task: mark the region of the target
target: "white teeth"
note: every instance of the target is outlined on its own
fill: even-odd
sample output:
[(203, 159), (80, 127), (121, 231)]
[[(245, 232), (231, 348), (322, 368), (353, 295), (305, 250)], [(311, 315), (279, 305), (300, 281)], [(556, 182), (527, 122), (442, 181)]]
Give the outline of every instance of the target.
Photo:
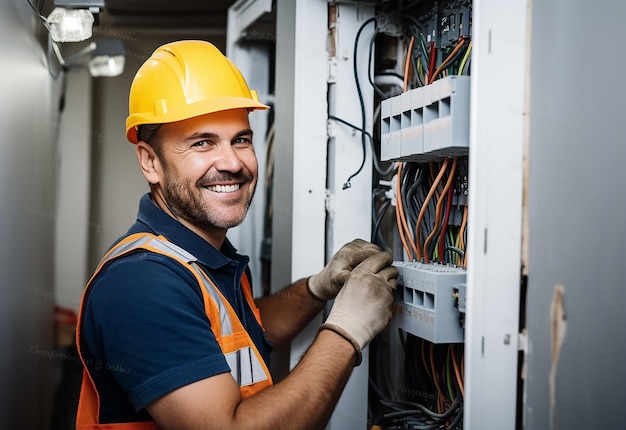
[(239, 190), (240, 186), (239, 184), (235, 184), (231, 185), (218, 185), (210, 186), (206, 187), (208, 190), (220, 193), (236, 192), (235, 191)]

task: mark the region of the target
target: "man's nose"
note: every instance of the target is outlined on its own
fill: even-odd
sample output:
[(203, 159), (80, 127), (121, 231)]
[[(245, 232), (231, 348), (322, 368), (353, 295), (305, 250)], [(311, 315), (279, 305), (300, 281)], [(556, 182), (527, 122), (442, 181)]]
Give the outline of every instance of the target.
[(218, 150), (214, 153), (216, 157), (214, 161), (214, 165), (217, 170), (221, 171), (238, 172), (243, 168), (243, 164), (237, 152), (232, 145), (228, 144), (219, 145)]

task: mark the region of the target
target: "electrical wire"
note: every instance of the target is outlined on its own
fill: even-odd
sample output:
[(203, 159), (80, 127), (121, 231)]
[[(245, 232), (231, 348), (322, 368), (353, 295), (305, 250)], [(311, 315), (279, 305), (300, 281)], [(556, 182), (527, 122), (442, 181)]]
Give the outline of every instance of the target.
[(446, 364), (445, 366), (446, 370), (445, 374), (446, 384), (448, 391), (449, 398), (453, 399), (455, 397), (453, 391), (452, 387), (451, 370), (451, 366), (450, 347), (448, 347), (448, 350), (446, 356)]
[(459, 66), (459, 70), (458, 74), (460, 75), (464, 74), (464, 71), (465, 65), (469, 59), (472, 48), (473, 41), (470, 40), (464, 56)]
[(455, 352), (455, 349), (454, 344), (451, 344), (452, 361), (453, 363), (454, 371), (457, 383), (458, 386), (461, 393), (461, 396), (464, 396), (464, 386), (463, 381), (457, 360)]
[[(417, 255), (418, 250), (415, 244), (409, 239), (407, 239), (409, 231), (408, 225), (407, 225), (403, 207), (403, 202), (401, 190), (402, 182), (402, 169), (405, 163), (398, 163), (396, 190), (396, 222), (398, 226), (401, 241), (405, 252), (408, 258), (412, 260), (414, 255)], [(410, 244), (412, 248), (408, 248)]]
[(430, 42), (429, 57), (429, 62), (428, 73), (426, 77), (426, 82), (430, 84), (431, 78), (433, 74), (435, 69), (437, 53), (435, 44), (434, 40)]
[(465, 43), (465, 39), (461, 35), (456, 45), (452, 52), (446, 57), (431, 76), (429, 76), (428, 81), (429, 84), (432, 83), (441, 72), (453, 59), (460, 50)]
[[(428, 247), (431, 241), (437, 232), (439, 228), (441, 219), (441, 211), (442, 203), (446, 200), (441, 198), (437, 202), (436, 208), (435, 221), (435, 225), (431, 233), (426, 239), (423, 246), (424, 260), (425, 264), (429, 262)], [(458, 157), (454, 157), (453, 160), (452, 166), (442, 193), (444, 196), (448, 191), (453, 181), (458, 161)]]
[[(369, 139), (371, 149), (373, 154), (375, 154), (375, 145), (373, 136), (366, 130), (355, 125), (343, 119), (333, 115), (328, 115), (329, 119), (336, 121), (354, 129), (364, 135)], [(373, 156), (373, 160), (374, 166), (377, 172), (382, 176), (386, 176), (390, 174), (396, 167), (394, 162), (391, 165), (384, 169), (381, 167), (377, 157)]]
[(436, 189), (438, 185), (446, 170), (449, 163), (449, 158), (446, 158), (444, 161), (439, 173), (433, 183), (421, 209), (417, 220), (415, 232), (416, 236), (415, 241), (418, 251), (417, 256), (418, 260), (422, 260), (421, 245), (421, 241), (420, 226), (425, 214), (426, 208)]
[[(438, 420), (447, 420), (458, 410), (461, 403), (461, 396), (456, 396), (450, 407), (442, 413), (437, 413), (419, 403), (402, 401), (394, 402), (405, 406), (416, 408), (411, 410), (399, 410), (383, 415), (387, 418), (394, 418), (405, 417), (417, 414), (423, 412), (431, 418)], [(398, 406), (390, 402), (385, 402), (385, 404), (393, 408), (394, 407), (399, 408)]]
[(448, 225), (451, 208), (451, 205), (453, 197), (453, 192), (454, 190), (451, 186), (448, 191), (448, 195), (446, 199), (446, 206), (444, 218), (443, 222), (439, 236), (439, 261), (445, 264), (445, 251), (446, 233)]
[[(372, 205), (373, 228), (371, 237), (373, 241), (382, 248), (386, 249), (388, 248), (380, 232), (380, 226), (384, 217), (388, 210), (391, 205), (391, 200), (386, 199), (381, 205), (377, 213), (373, 210), (375, 205)], [(375, 201), (377, 196), (374, 191), (373, 201)]]
[[(360, 36), (365, 27), (369, 24), (376, 21), (376, 17), (372, 17), (363, 22), (356, 33), (353, 52), (353, 70), (355, 82), (361, 110), (362, 125), (361, 129), (365, 130), (366, 126), (366, 118), (365, 107), (361, 87), (359, 81), (357, 65), (357, 60), (358, 44)], [(351, 179), (360, 173), (365, 165), (366, 157), (366, 137), (364, 132), (361, 136), (363, 155), (362, 161), (358, 169), (348, 177), (342, 188), (345, 190), (351, 187)]]
[(372, 65), (373, 49), (376, 38), (378, 33), (374, 32), (370, 40), (369, 48), (368, 63), (368, 78), (369, 82), (381, 99), (386, 99), (387, 95), (376, 85), (373, 79), (371, 74), (372, 70)]
[(404, 86), (403, 88), (404, 92), (408, 91), (408, 82), (409, 78), (411, 61), (410, 62), (411, 57), (411, 53), (414, 45), (415, 37), (412, 35), (408, 46), (406, 58), (404, 72)]
[(37, 7), (33, 4), (31, 0), (27, 0), (28, 3), (33, 10), (41, 21), (47, 30), (50, 31), (50, 26), (46, 18), (42, 15), (41, 14)]
[(470, 56), (467, 61), (465, 65), (464, 66), (462, 73), (464, 75), (469, 75), (470, 73), (470, 68), (472, 57)]
[(410, 240), (413, 244), (413, 248), (416, 248), (414, 240), (415, 235), (413, 231), (413, 226), (417, 220), (418, 213), (418, 209), (421, 203), (420, 196), (421, 185), (423, 181), (423, 171), (417, 163), (407, 163), (406, 168), (401, 177), (402, 182), (400, 192), (403, 199), (403, 208), (406, 218), (406, 222), (407, 240)]
[[(465, 249), (464, 241), (464, 237), (465, 231), (467, 225), (468, 211), (468, 207), (464, 206), (462, 222), (459, 232), (458, 240), (459, 244), (456, 246), (461, 249)], [(461, 264), (461, 266), (466, 267), (466, 263), (467, 253), (464, 253), (463, 258)]]

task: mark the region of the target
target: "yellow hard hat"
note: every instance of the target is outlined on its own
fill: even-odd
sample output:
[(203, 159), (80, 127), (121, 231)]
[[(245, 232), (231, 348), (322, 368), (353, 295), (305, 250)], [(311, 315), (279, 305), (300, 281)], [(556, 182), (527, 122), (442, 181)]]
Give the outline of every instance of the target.
[(132, 83), (129, 98), (129, 115), (126, 121), (126, 136), (131, 143), (138, 143), (137, 127), (143, 124), (158, 124), (178, 121), (209, 113), (231, 109), (246, 108), (250, 110), (261, 109), (269, 109), (266, 105), (259, 103), (257, 93), (249, 88), (239, 69), (211, 43), (198, 40), (184, 40), (166, 44), (156, 49), (151, 56), (139, 69)]

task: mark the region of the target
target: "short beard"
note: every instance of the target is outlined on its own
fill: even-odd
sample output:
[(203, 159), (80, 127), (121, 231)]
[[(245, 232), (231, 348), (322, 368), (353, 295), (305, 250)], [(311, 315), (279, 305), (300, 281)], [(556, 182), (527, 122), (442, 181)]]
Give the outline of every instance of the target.
[[(238, 217), (232, 218), (224, 217), (220, 211), (213, 208), (206, 203), (200, 196), (200, 190), (194, 191), (188, 183), (181, 181), (178, 177), (171, 173), (170, 169), (165, 168), (165, 183), (160, 185), (162, 185), (163, 193), (166, 204), (175, 217), (183, 219), (198, 227), (209, 230), (228, 229), (237, 226), (243, 222), (248, 211), (256, 188), (256, 182), (248, 199), (245, 203)], [(253, 177), (240, 172), (236, 174), (221, 174), (218, 180), (223, 181), (243, 181), (252, 184)], [(202, 188), (202, 184), (209, 182), (203, 178), (196, 183), (197, 188)]]

